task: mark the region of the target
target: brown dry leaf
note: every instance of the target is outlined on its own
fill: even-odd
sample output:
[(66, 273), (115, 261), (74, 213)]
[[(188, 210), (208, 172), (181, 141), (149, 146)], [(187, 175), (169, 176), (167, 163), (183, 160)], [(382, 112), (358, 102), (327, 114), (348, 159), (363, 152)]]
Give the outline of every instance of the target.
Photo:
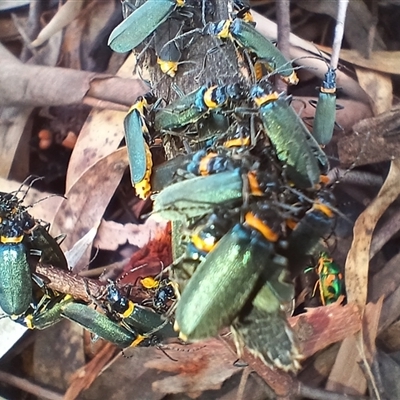
[(76, 399), (83, 390), (87, 389), (101, 372), (105, 365), (108, 363), (115, 353), (115, 346), (110, 343), (106, 343), (100, 352), (87, 364), (83, 367), (76, 371), (72, 377), (70, 386), (66, 392), (63, 400), (71, 400)]
[[(70, 159), (67, 176), (66, 185), (66, 190), (68, 190), (85, 170), (89, 168), (100, 159), (115, 151), (119, 146), (124, 136), (123, 121), (126, 115), (126, 112), (115, 111), (111, 110), (93, 110), (83, 126)], [(126, 78), (132, 77), (132, 72), (136, 62), (135, 57), (132, 53), (121, 67), (117, 75)]]
[(307, 309), (307, 313), (290, 318), (289, 321), (297, 335), (301, 345), (303, 355), (307, 358), (331, 344), (342, 340), (352, 335), (361, 329), (361, 318), (357, 307), (353, 304), (349, 304), (342, 306), (337, 302), (330, 305)]
[(173, 352), (173, 358), (177, 359), (177, 362), (172, 362), (166, 357), (161, 359), (151, 360), (145, 363), (145, 367), (175, 373), (176, 375), (154, 382), (152, 386), (153, 390), (157, 392), (167, 393), (189, 393), (220, 389), (224, 381), (242, 369), (233, 365), (237, 358), (221, 341), (215, 339), (211, 339), (197, 344), (180, 346), (174, 344), (169, 347), (181, 348), (181, 351)]
[[(27, 125), (28, 121), (33, 109), (30, 105), (16, 106), (12, 106), (6, 101), (3, 102), (4, 106), (0, 108), (0, 125), (2, 132), (2, 146), (0, 146), (0, 157), (1, 161), (0, 170), (0, 176), (6, 178), (12, 173), (13, 177), (23, 180), (29, 172), (29, 142), (31, 131), (31, 127)], [(0, 43), (0, 58), (2, 61), (2, 73), (0, 76), (1, 95), (0, 104), (6, 96), (7, 90), (12, 91), (16, 90), (13, 82), (9, 82), (10, 76), (6, 72), (8, 62), (13, 70), (14, 64), (22, 65), (19, 60), (12, 56)], [(61, 34), (54, 36), (45, 47), (41, 49), (35, 57), (33, 62), (38, 62), (45, 65), (55, 65), (58, 57), (61, 40)], [(27, 87), (24, 87), (23, 96), (26, 96)], [(16, 76), (17, 80), (21, 81), (21, 76)], [(4, 77), (3, 82), (1, 82), (1, 77)], [(13, 160), (19, 160), (17, 163)]]
[[(352, 337), (349, 337), (344, 340), (339, 351), (333, 368), (326, 385), (326, 389), (347, 394), (362, 395), (366, 392), (367, 384), (364, 373), (359, 366), (362, 361), (368, 371), (376, 351), (375, 342), (378, 330), (378, 325), (381, 313), (383, 297), (376, 304), (372, 303), (367, 304), (363, 318), (362, 325), (362, 332)], [(373, 377), (369, 375), (368, 379), (373, 381)]]
[[(374, 17), (369, 10), (367, 5), (361, 1), (350, 1), (346, 12), (345, 29), (345, 38), (352, 48), (358, 49), (366, 54), (368, 51), (369, 37), (369, 33), (374, 21)], [(329, 1), (321, 0), (307, 1), (297, 0), (295, 4), (309, 11), (316, 13), (320, 13), (330, 15), (333, 19), (337, 19), (337, 1)], [(377, 32), (374, 38), (374, 49), (380, 49), (384, 48), (384, 43), (378, 32)]]
[(395, 106), (389, 111), (372, 118), (361, 120), (353, 126), (353, 134), (342, 137), (338, 144), (338, 154), (341, 165), (351, 165), (356, 159), (356, 166), (361, 165), (397, 159), (400, 155), (399, 133), (400, 131), (400, 106)]
[(84, 4), (85, 0), (68, 0), (58, 11), (51, 20), (41, 31), (38, 36), (31, 44), (32, 46), (37, 47), (39, 46), (49, 39), (56, 33), (66, 26), (76, 18), (79, 14)]
[(70, 160), (67, 173), (66, 186), (66, 191), (68, 191), (85, 171), (93, 166), (99, 160), (114, 152), (120, 145), (124, 134), (123, 127), (123, 120), (126, 114), (125, 112), (114, 111), (110, 110), (92, 110), (84, 125), (78, 138), (72, 154)]
[(363, 319), (363, 325), (362, 329), (363, 339), (363, 361), (371, 365), (375, 356), (376, 350), (376, 339), (378, 332), (379, 322), (384, 298), (383, 296), (375, 303), (368, 303)]
[(400, 253), (398, 253), (389, 260), (381, 270), (370, 279), (369, 283), (368, 302), (376, 302), (382, 296), (384, 296), (385, 300), (383, 305), (379, 329), (381, 332), (389, 326), (395, 321), (397, 321), (400, 315), (400, 271), (398, 267), (400, 262)]
[[(99, 226), (105, 210), (119, 183), (128, 164), (128, 160), (126, 146), (99, 160), (83, 173), (80, 177), (66, 193), (67, 199), (62, 202), (54, 219), (51, 235), (57, 235), (62, 233), (68, 235), (62, 245), (65, 250), (71, 249), (73, 245), (91, 229)], [(76, 272), (88, 265), (90, 254), (87, 250), (86, 254), (77, 265)]]
[(396, 289), (400, 287), (400, 271), (399, 267), (400, 259), (400, 253), (398, 253), (389, 260), (382, 269), (380, 269), (378, 273), (375, 273), (369, 281), (368, 301), (376, 302), (382, 296), (384, 296), (386, 300)]
[[(320, 54), (315, 45), (291, 33), (290, 36), (290, 56), (294, 61), (295, 63), (308, 69), (309, 71), (322, 80), (327, 72), (326, 60), (320, 59)], [(364, 103), (370, 103), (370, 96), (364, 91), (356, 81), (339, 70), (336, 73), (336, 78), (337, 86), (341, 88), (343, 92), (353, 99), (358, 100)], [(254, 19), (257, 24), (255, 28), (269, 40), (277, 40), (277, 25), (272, 21), (255, 12), (252, 9), (252, 12)]]
[(354, 226), (354, 233), (352, 245), (347, 256), (345, 268), (345, 281), (348, 303), (354, 302), (362, 309), (364, 308), (367, 300), (368, 277), (369, 261), (369, 254), (372, 234), (379, 219), (387, 208), (400, 194), (400, 185), (398, 184), (400, 177), (400, 160), (392, 161), (389, 173), (378, 195), (362, 214), (358, 218)]
[(97, 228), (92, 228), (79, 240), (73, 245), (73, 247), (64, 253), (69, 267), (72, 271), (75, 268), (81, 259), (88, 250), (88, 248), (91, 248), (97, 233)]
[(115, 251), (120, 246), (128, 242), (130, 244), (140, 248), (146, 245), (150, 240), (155, 238), (160, 230), (165, 228), (166, 223), (156, 221), (152, 218), (148, 218), (144, 224), (137, 225), (129, 223), (127, 224), (122, 224), (112, 221), (108, 221), (102, 220), (95, 240), (93, 244), (96, 247), (103, 250)]
[(32, 377), (37, 385), (42, 385), (45, 387), (50, 387), (62, 393), (68, 388), (70, 378), (75, 371), (85, 365), (85, 357), (82, 340), (82, 327), (67, 320), (64, 320), (49, 328), (36, 333), (33, 345), (32, 353)]
[[(2, 144), (0, 148), (0, 157), (1, 161), (0, 166), (0, 177), (7, 178), (10, 174), (19, 146), (22, 141), (29, 142), (29, 131), (24, 129), (33, 110), (33, 107), (27, 107), (1, 107), (0, 112), (0, 125), (2, 128)], [(28, 162), (24, 163), (19, 167), (25, 167), (26, 171), (28, 170)]]
[[(348, 62), (354, 65), (368, 69), (388, 74), (393, 74), (397, 75), (400, 74), (399, 64), (400, 56), (400, 51), (377, 51), (371, 52), (370, 57), (366, 59), (358, 50), (340, 49), (340, 59)], [(317, 45), (319, 49), (325, 52), (330, 53), (331, 49), (325, 46)]]
[(377, 115), (390, 110), (392, 105), (393, 93), (393, 88), (391, 79), (389, 75), (373, 71), (367, 70), (363, 68), (355, 68), (358, 79), (360, 85), (370, 96), (372, 102), (371, 104), (375, 115)]
[(65, 31), (62, 49), (62, 58), (60, 66), (66, 67), (74, 69), (93, 70), (94, 62), (90, 54), (96, 38), (103, 27), (106, 26), (117, 4), (113, 2), (104, 2), (92, 1), (80, 12), (79, 17), (70, 23)]
[(379, 325), (380, 332), (384, 330), (399, 318), (400, 314), (400, 287), (397, 287), (393, 293), (389, 297), (385, 299), (382, 311), (382, 314), (380, 322), (380, 327)]
[[(13, 20), (8, 13), (0, 12), (0, 42), (4, 43), (15, 40), (19, 40), (21, 36)], [(5, 7), (9, 6), (9, 8), (14, 8), (14, 5), (9, 1), (7, 2), (0, 2), (0, 11), (4, 11), (2, 9), (3, 5)], [(18, 15), (18, 19), (22, 25), (25, 25), (29, 17), (27, 16)], [(29, 1), (26, 2), (29, 3)]]
[(379, 340), (385, 344), (385, 348), (387, 349), (389, 353), (396, 352), (400, 351), (400, 321), (397, 321), (391, 325), (379, 335)]
[[(281, 370), (268, 367), (262, 362), (260, 358), (251, 354), (246, 347), (243, 350), (242, 360), (262, 378), (272, 390), (277, 397), (282, 400), (291, 400), (298, 397), (298, 381), (293, 376), (293, 375)], [(229, 347), (233, 354), (236, 354), (236, 347), (232, 338), (232, 336), (224, 336), (220, 338)]]
[(321, 351), (313, 357), (308, 360), (306, 365), (304, 369), (300, 372), (298, 377), (301, 382), (305, 382), (312, 387), (320, 387), (322, 383), (326, 381), (334, 364), (337, 354), (341, 344), (340, 342), (332, 345)]
[(2, 62), (2, 74), (0, 74), (0, 105), (13, 106), (49, 106), (78, 104), (92, 98), (114, 102), (119, 105), (123, 104), (130, 105), (141, 95), (145, 94), (150, 89), (141, 79), (123, 79), (113, 76), (84, 71), (80, 71), (64, 68), (55, 68), (43, 66), (24, 64), (14, 57), (0, 43), (0, 58)]

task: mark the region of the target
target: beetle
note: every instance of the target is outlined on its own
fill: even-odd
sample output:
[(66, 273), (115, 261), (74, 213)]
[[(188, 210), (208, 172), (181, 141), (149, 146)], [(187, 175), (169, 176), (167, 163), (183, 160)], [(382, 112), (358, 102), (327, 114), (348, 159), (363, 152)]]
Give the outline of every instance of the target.
[(239, 168), (232, 171), (227, 171), (212, 175), (197, 177), (178, 182), (167, 187), (156, 196), (154, 201), (153, 212), (166, 219), (173, 220), (179, 220), (199, 217), (209, 213), (215, 206), (222, 205), (234, 204), (241, 201), (242, 197), (243, 180)]
[(177, 156), (158, 165), (156, 165), (153, 169), (151, 177), (151, 185), (153, 192), (157, 192), (162, 191), (166, 187), (176, 182), (177, 176), (177, 170), (182, 167), (182, 165), (189, 163), (192, 158), (192, 154), (178, 154)]
[(129, 161), (132, 185), (135, 187), (136, 194), (142, 199), (146, 199), (151, 191), (150, 179), (153, 165), (152, 156), (148, 144), (151, 140), (145, 117), (145, 111), (150, 102), (154, 101), (154, 96), (150, 93), (145, 96), (141, 96), (138, 100), (130, 109), (124, 120), (124, 129)]
[(239, 18), (249, 23), (254, 23), (254, 20), (252, 14), (251, 15), (250, 5), (249, 1), (244, 0), (232, 0), (228, 2), (228, 7), (229, 15), (230, 19), (235, 20), (233, 19)]
[(275, 244), (278, 240), (280, 235), (280, 220), (274, 210), (268, 207), (259, 208), (259, 204), (257, 211), (250, 211), (245, 215), (245, 224), (237, 224), (225, 235), (221, 238), (215, 247), (198, 266), (182, 294), (177, 306), (176, 313), (175, 329), (180, 331), (179, 337), (184, 340), (198, 340), (214, 336), (225, 326), (229, 326), (238, 315), (248, 300), (261, 276), (265, 278), (272, 275), (277, 266), (285, 267), (286, 259), (275, 254)]
[(221, 214), (215, 212), (210, 215), (205, 223), (194, 230), (186, 247), (186, 257), (195, 260), (201, 260), (205, 258), (209, 252), (213, 250), (218, 242), (233, 226), (238, 218), (232, 215), (228, 215), (228, 213)]
[(191, 162), (187, 165), (186, 169), (190, 172), (196, 175), (200, 175), (204, 176), (222, 172), (228, 170), (234, 169), (234, 165), (231, 159), (222, 154), (217, 153), (212, 151), (208, 152), (204, 149), (200, 150), (193, 155)]
[(169, 311), (171, 304), (175, 302), (179, 294), (178, 291), (178, 287), (174, 282), (169, 279), (158, 280), (151, 277), (147, 277), (140, 280), (140, 282), (144, 288), (153, 292), (152, 294), (151, 303), (153, 309), (159, 314), (163, 314)]
[[(252, 354), (260, 359), (269, 367), (277, 367), (286, 371), (291, 371), (295, 372), (300, 369), (300, 365), (299, 361), (303, 358), (295, 336), (290, 326), (282, 309), (282, 299), (277, 296), (273, 288), (277, 281), (270, 278), (261, 288), (248, 306), (244, 308), (240, 314), (233, 322), (231, 328), (239, 357), (241, 357), (244, 344)], [(292, 300), (288, 296), (294, 296), (294, 289), (293, 284), (284, 282), (278, 282), (286, 286), (286, 301)], [(281, 272), (286, 270), (277, 270)]]
[(185, 6), (185, 0), (148, 0), (139, 7), (116, 27), (109, 36), (108, 43), (112, 50), (117, 52), (122, 53), (132, 50), (139, 45), (163, 23), (172, 13), (176, 8)]
[(24, 236), (21, 219), (19, 218), (17, 213), (12, 219), (8, 218), (1, 221), (0, 246), (0, 308), (13, 319), (26, 312), (29, 307), (32, 300), (32, 291), (31, 270), (28, 261), (28, 255), (25, 245), (22, 243)]
[(329, 143), (332, 137), (335, 123), (336, 101), (336, 71), (329, 66), (328, 70), (320, 88), (315, 114), (313, 125), (313, 135), (320, 145), (325, 145)]
[(183, 220), (201, 217), (210, 213), (217, 207), (221, 206), (228, 207), (239, 205), (243, 202), (243, 196), (247, 197), (248, 195), (260, 197), (265, 196), (269, 190), (270, 184), (271, 174), (265, 173), (259, 175), (257, 171), (251, 170), (248, 172), (242, 171), (240, 167), (230, 171), (226, 171), (211, 175), (195, 177), (178, 182), (167, 187), (158, 194), (155, 198), (153, 208), (153, 212), (165, 219), (172, 220)]
[(63, 319), (62, 312), (63, 308), (67, 304), (74, 301), (74, 299), (71, 295), (67, 294), (58, 293), (47, 288), (42, 293), (42, 297), (38, 303), (38, 304), (30, 307), (25, 314), (22, 315), (15, 321), (21, 324), (32, 330), (35, 329), (43, 330), (57, 323)]
[(68, 264), (64, 254), (60, 247), (60, 244), (66, 235), (62, 235), (58, 238), (54, 238), (50, 235), (49, 230), (50, 224), (37, 220), (35, 220), (35, 224), (29, 231), (25, 232), (24, 242), (30, 249), (30, 254), (33, 255), (37, 254), (39, 257), (39, 261), (45, 264), (49, 264), (56, 267), (64, 270), (68, 270)]
[(306, 273), (312, 270), (316, 270), (319, 278), (316, 284), (313, 293), (314, 296), (317, 286), (319, 287), (320, 297), (322, 305), (326, 305), (331, 304), (336, 302), (343, 293), (344, 289), (343, 280), (343, 276), (341, 272), (340, 267), (330, 258), (326, 252), (321, 252), (320, 255), (317, 266), (315, 267), (307, 268), (304, 272)]
[(4, 312), (14, 319), (26, 312), (33, 300), (32, 294), (33, 288), (30, 263), (32, 255), (38, 255), (41, 262), (48, 263), (67, 270), (68, 266), (64, 255), (59, 246), (59, 242), (48, 233), (48, 225), (43, 225), (41, 221), (35, 219), (27, 210), (28, 206), (22, 204), (33, 181), (21, 199), (16, 196), (21, 190), (9, 193), (0, 193), (0, 277), (0, 305)]
[(289, 98), (284, 93), (278, 94), (268, 83), (265, 89), (259, 85), (254, 86), (251, 91), (251, 96), (258, 108), (263, 125), (267, 132), (267, 134), (273, 145), (278, 159), (285, 164), (288, 176), (298, 188), (313, 188), (320, 180), (320, 175), (328, 170), (329, 164), (326, 156), (306, 127), (289, 103)]
[(165, 338), (176, 336), (169, 321), (162, 318), (162, 316), (149, 308), (134, 303), (122, 294), (112, 282), (107, 286), (106, 309), (112, 317), (116, 317), (120, 322), (122, 326), (129, 330), (131, 328), (136, 329), (145, 336), (150, 334), (148, 332), (157, 333), (157, 337), (161, 340)]
[(174, 101), (167, 106), (157, 111), (155, 115), (155, 120), (154, 124), (155, 130), (160, 132), (165, 131), (184, 128), (188, 124), (196, 122), (209, 112), (224, 106), (230, 101), (235, 102), (244, 99), (244, 94), (242, 86), (238, 83), (226, 85), (217, 86), (219, 85), (211, 86), (205, 85), (182, 97)]
[(336, 218), (335, 212), (332, 209), (332, 204), (334, 204), (334, 197), (328, 190), (323, 190), (318, 195), (312, 206), (301, 219), (290, 234), (288, 238), (288, 247), (285, 253), (289, 261), (289, 266), (293, 277), (299, 275), (308, 264), (310, 255), (314, 254), (319, 250), (321, 240), (332, 232), (335, 224)]
[[(163, 22), (158, 28), (154, 40), (154, 45), (157, 56), (157, 63), (160, 67), (161, 71), (171, 77), (174, 77), (178, 69), (178, 65), (182, 55), (181, 52), (181, 44), (176, 41), (170, 41), (179, 34), (182, 28), (182, 21), (172, 17)], [(168, 42), (167, 46), (163, 46)]]
[(241, 18), (236, 18), (233, 20), (223, 20), (216, 24), (211, 22), (206, 29), (206, 33), (216, 36), (221, 39), (231, 39), (241, 47), (256, 55), (257, 59), (262, 62), (267, 63), (272, 71), (278, 70), (283, 80), (289, 84), (295, 85), (299, 82), (297, 76), (291, 64), (273, 44), (254, 28), (253, 24), (250, 23)]
[(80, 325), (92, 333), (122, 348), (135, 347), (141, 344), (145, 339), (145, 337), (132, 328), (128, 330), (105, 315), (82, 303), (72, 302), (62, 307), (62, 316)]

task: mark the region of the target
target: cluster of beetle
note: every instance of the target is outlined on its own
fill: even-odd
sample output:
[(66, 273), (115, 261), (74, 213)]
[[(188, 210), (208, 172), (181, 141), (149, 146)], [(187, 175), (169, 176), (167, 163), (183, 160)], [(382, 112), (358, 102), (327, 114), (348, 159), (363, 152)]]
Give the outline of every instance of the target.
[[(109, 44), (114, 51), (123, 52), (135, 48), (155, 32), (147, 46), (163, 41), (163, 46), (153, 45), (163, 72), (174, 78), (180, 61), (183, 40), (197, 33), (233, 42), (239, 54), (244, 54), (255, 83), (241, 82), (214, 85), (206, 84), (161, 108), (151, 94), (141, 98), (131, 108), (124, 122), (132, 182), (138, 196), (144, 199), (153, 193), (153, 213), (171, 221), (174, 262), (169, 269), (169, 278), (178, 285), (181, 296), (176, 304), (174, 329), (184, 341), (195, 341), (215, 336), (224, 328), (230, 326), (239, 354), (244, 346), (268, 365), (294, 371), (300, 368), (301, 352), (283, 311), (294, 298), (293, 280), (309, 263), (310, 255), (320, 255), (317, 270), (322, 303), (326, 305), (337, 300), (342, 292), (342, 281), (339, 267), (322, 251), (321, 240), (332, 232), (335, 223), (334, 198), (324, 176), (329, 167), (328, 159), (321, 147), (329, 142), (334, 129), (336, 100), (335, 71), (329, 68), (320, 91), (312, 135), (291, 106), (291, 97), (276, 91), (269, 78), (275, 74), (290, 85), (299, 83), (294, 68), (276, 47), (256, 30), (248, 5), (239, 0), (230, 1), (230, 19), (208, 24), (202, 15), (203, 28), (182, 32), (182, 26), (165, 37), (164, 25), (176, 25), (175, 18), (182, 20), (194, 7), (189, 1), (164, 0), (155, 6), (155, 0), (147, 0), (120, 24), (110, 35)], [(188, 151), (153, 169), (150, 147), (156, 136), (182, 138), (183, 146)], [(153, 24), (137, 30), (141, 18), (151, 11)], [(193, 152), (195, 146), (201, 150)]]
[[(141, 286), (151, 294), (150, 304), (136, 304), (118, 289), (116, 283), (110, 282), (103, 297), (93, 300), (103, 311), (98, 311), (66, 294), (54, 292), (32, 270), (30, 264), (38, 260), (67, 270), (67, 263), (59, 247), (59, 238), (50, 237), (46, 226), (32, 217), (17, 192), (0, 195), (1, 231), (0, 262), (10, 267), (0, 269), (0, 306), (8, 316), (30, 328), (43, 329), (64, 318), (77, 322), (93, 333), (121, 347), (158, 345), (167, 339), (179, 336), (183, 341), (194, 341), (216, 336), (222, 329), (230, 326), (239, 354), (244, 346), (268, 365), (291, 371), (300, 369), (301, 351), (284, 313), (295, 297), (293, 279), (309, 265), (310, 256), (321, 252), (321, 240), (332, 232), (335, 222), (334, 198), (323, 177), (329, 167), (327, 157), (320, 146), (328, 141), (333, 132), (335, 101), (335, 73), (330, 69), (321, 88), (313, 136), (290, 105), (290, 97), (283, 93), (278, 94), (268, 77), (276, 74), (291, 85), (298, 81), (294, 68), (273, 45), (256, 31), (248, 5), (236, 0), (232, 4), (231, 19), (217, 23), (208, 23), (202, 31), (223, 39), (229, 39), (245, 52), (253, 70), (266, 68), (269, 74), (250, 87), (244, 83), (206, 85), (160, 108), (151, 96), (140, 98), (127, 115), (124, 122), (132, 182), (139, 197), (154, 196), (153, 212), (172, 222), (174, 263), (170, 266), (168, 279), (158, 280), (149, 277), (141, 280)], [(179, 13), (179, 21), (190, 11), (182, 0), (147, 0), (120, 24), (110, 36), (109, 44), (116, 51), (132, 50), (164, 24), (169, 23)], [(156, 135), (176, 135), (189, 142), (201, 143), (200, 150), (181, 155), (154, 169), (150, 147)], [(334, 303), (343, 291), (340, 270), (325, 253), (321, 253), (317, 269), (322, 304)], [(181, 27), (158, 47), (159, 65), (172, 77), (176, 72), (182, 54), (178, 45), (188, 32), (182, 34)], [(144, 27), (140, 20), (151, 13), (151, 24)]]
[[(176, 294), (168, 279), (159, 282), (151, 278), (145, 278), (142, 282), (143, 290), (151, 292), (152, 299), (150, 308), (131, 302), (112, 281), (106, 286), (104, 296), (93, 300), (105, 313), (100, 313), (86, 304), (76, 300), (69, 294), (59, 293), (46, 286), (46, 281), (34, 272), (37, 261), (68, 271), (67, 261), (59, 246), (61, 238), (54, 238), (49, 234), (47, 225), (32, 217), (28, 211), (28, 207), (23, 205), (23, 199), (18, 198), (19, 191), (12, 193), (0, 193), (0, 262), (8, 267), (0, 269), (0, 307), (7, 316), (30, 329), (44, 329), (66, 318), (79, 324), (96, 335), (112, 342), (121, 347), (155, 345), (167, 338), (177, 336), (170, 323), (161, 316), (168, 309), (170, 302), (174, 300)], [(153, 329), (157, 334), (150, 334)]]

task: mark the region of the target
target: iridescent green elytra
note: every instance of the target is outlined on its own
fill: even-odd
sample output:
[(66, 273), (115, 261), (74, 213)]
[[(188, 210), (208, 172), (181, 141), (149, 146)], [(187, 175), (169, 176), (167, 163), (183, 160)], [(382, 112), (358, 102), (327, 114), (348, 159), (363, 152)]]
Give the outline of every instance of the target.
[(335, 123), (336, 105), (336, 71), (328, 67), (328, 71), (325, 75), (325, 78), (320, 89), (313, 126), (313, 135), (320, 145), (324, 145), (328, 144), (332, 137)]
[(108, 43), (112, 50), (116, 52), (123, 53), (131, 50), (139, 45), (166, 20), (175, 9), (177, 7), (182, 7), (185, 1), (179, 0), (147, 0), (143, 5), (138, 8), (115, 28), (109, 36)]
[(26, 250), (25, 246), (21, 243), (7, 242), (9, 243), (0, 243), (0, 307), (5, 313), (13, 317), (23, 314), (29, 307), (32, 300), (32, 290), (31, 271), (28, 262)]
[(318, 143), (310, 133), (301, 119), (290, 105), (290, 98), (283, 93), (279, 94), (273, 91), (272, 86), (265, 89), (260, 86), (256, 86), (251, 90), (251, 95), (255, 103), (259, 108), (260, 115), (263, 125), (274, 148), (278, 159), (285, 164), (288, 177), (298, 188), (313, 188), (320, 180), (320, 174), (326, 172), (329, 166), (328, 160), (325, 154), (321, 149)]

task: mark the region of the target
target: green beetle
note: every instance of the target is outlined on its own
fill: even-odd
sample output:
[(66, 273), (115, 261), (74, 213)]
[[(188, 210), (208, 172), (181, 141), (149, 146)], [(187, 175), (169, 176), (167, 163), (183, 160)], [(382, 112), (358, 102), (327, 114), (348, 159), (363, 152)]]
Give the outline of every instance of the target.
[(315, 269), (319, 278), (314, 288), (313, 295), (314, 295), (318, 285), (322, 305), (327, 305), (335, 303), (343, 295), (344, 291), (343, 276), (340, 268), (326, 252), (321, 252), (320, 255), (317, 266), (305, 270), (305, 273)]
[(260, 210), (248, 212), (244, 224), (237, 224), (223, 237), (199, 265), (183, 292), (176, 309), (176, 320), (175, 329), (180, 330), (180, 337), (184, 340), (198, 340), (214, 336), (224, 327), (229, 326), (239, 313), (249, 299), (257, 284), (262, 279), (267, 280), (268, 276), (272, 275), (277, 265), (286, 266), (286, 259), (275, 254), (274, 247), (279, 238), (279, 220), (275, 211), (269, 208), (264, 208)]
[(113, 51), (121, 53), (127, 52), (137, 47), (167, 19), (177, 7), (182, 7), (186, 4), (184, 0), (148, 0), (138, 8), (115, 28), (110, 35), (108, 40), (108, 44)]

